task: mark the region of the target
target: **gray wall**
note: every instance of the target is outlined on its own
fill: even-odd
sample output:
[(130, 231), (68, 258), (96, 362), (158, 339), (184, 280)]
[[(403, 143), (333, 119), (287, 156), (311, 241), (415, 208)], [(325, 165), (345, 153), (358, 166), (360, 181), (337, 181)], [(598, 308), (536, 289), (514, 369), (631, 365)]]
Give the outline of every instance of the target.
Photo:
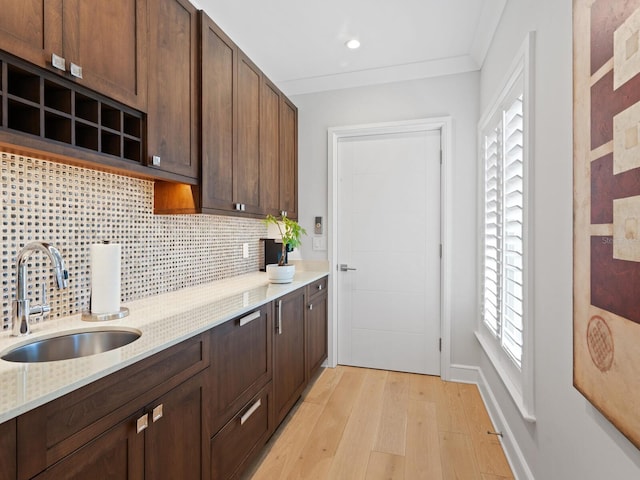
[(536, 30), (535, 83), (534, 183), (535, 317), (535, 403), (537, 422), (531, 425), (523, 421), (486, 356), (482, 352), (480, 366), (535, 478), (541, 480), (590, 480), (640, 478), (640, 453), (572, 387), (572, 4), (571, 0), (509, 0), (481, 74), (481, 113), (500, 89), (502, 80), (527, 32)]
[[(470, 73), (443, 77), (294, 96), (292, 99), (299, 109), (299, 221), (309, 232), (313, 232), (314, 216), (322, 216), (327, 220), (327, 129), (332, 127), (446, 116), (453, 118), (453, 199), (452, 211), (454, 220), (452, 228), (454, 258), (452, 283), (455, 287), (455, 302), (452, 306), (452, 363), (476, 365), (478, 360), (478, 346), (473, 334), (476, 305), (476, 193), (476, 126), (478, 115), (479, 73)], [(300, 254), (306, 260), (327, 260), (327, 251), (313, 251), (310, 236), (304, 243)]]

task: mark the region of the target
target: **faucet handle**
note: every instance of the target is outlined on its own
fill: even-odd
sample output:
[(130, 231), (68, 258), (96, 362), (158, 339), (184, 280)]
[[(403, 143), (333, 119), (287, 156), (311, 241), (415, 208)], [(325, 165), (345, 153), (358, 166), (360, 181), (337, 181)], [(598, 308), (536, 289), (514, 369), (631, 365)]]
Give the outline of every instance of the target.
[(51, 309), (47, 302), (46, 287), (44, 281), (42, 284), (42, 289), (40, 313), (40, 321), (44, 321), (45, 317), (45, 315), (48, 315)]

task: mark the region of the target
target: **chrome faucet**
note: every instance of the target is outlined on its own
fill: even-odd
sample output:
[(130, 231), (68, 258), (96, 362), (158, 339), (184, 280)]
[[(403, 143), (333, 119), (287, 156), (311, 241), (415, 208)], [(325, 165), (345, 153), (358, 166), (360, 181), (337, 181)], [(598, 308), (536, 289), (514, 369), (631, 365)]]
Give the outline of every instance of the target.
[(12, 336), (19, 336), (28, 335), (30, 332), (30, 315), (43, 315), (50, 312), (51, 308), (46, 302), (46, 293), (44, 284), (42, 290), (42, 305), (30, 306), (30, 301), (27, 297), (27, 278), (28, 274), (26, 260), (30, 253), (39, 251), (47, 254), (53, 266), (57, 287), (60, 289), (67, 287), (68, 273), (61, 255), (57, 249), (48, 243), (40, 242), (31, 242), (24, 247), (19, 253), (17, 257), (17, 287), (16, 298), (13, 303), (12, 308)]

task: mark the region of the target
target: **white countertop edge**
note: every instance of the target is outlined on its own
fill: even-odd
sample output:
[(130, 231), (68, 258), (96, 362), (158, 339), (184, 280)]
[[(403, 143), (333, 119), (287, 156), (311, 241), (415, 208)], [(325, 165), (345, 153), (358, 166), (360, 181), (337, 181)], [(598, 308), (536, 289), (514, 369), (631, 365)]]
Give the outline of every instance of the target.
[[(136, 329), (142, 332), (142, 337), (129, 345), (93, 356), (54, 362), (32, 363), (16, 363), (0, 360), (0, 424), (118, 371), (225, 322), (254, 310), (261, 306), (328, 275), (328, 271), (313, 271), (298, 269), (293, 282), (288, 284), (270, 284), (264, 272), (251, 273), (128, 302), (122, 305), (130, 309), (130, 315), (122, 319), (100, 322), (82, 322), (80, 314), (47, 321), (34, 325), (32, 334), (27, 337), (11, 337), (9, 331), (0, 335), (0, 354), (16, 346), (62, 333), (81, 330)], [(192, 326), (181, 322), (173, 327), (172, 318), (181, 316), (197, 318)], [(242, 307), (234, 307), (240, 295), (243, 295)], [(210, 317), (204, 320), (197, 320), (198, 315)], [(77, 372), (77, 368), (85, 367), (86, 372)]]

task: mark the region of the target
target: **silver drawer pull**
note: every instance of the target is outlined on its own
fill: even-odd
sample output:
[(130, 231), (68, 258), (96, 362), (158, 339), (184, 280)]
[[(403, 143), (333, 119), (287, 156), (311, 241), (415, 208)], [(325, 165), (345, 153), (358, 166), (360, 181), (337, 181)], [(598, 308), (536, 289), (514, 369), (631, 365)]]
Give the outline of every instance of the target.
[(152, 419), (154, 423), (159, 420), (163, 417), (163, 404), (160, 404), (153, 409), (152, 414)]
[(261, 399), (258, 399), (251, 407), (250, 409), (241, 416), (240, 421), (241, 425), (243, 425), (251, 416), (261, 405)]
[(323, 287), (322, 284), (319, 284), (317, 287), (318, 290), (322, 290)]
[(82, 79), (83, 77), (82, 67), (72, 62), (70, 64), (70, 71), (71, 75), (77, 78)]
[(62, 71), (66, 71), (66, 63), (64, 58), (54, 53), (52, 53), (52, 66), (57, 69)]
[(313, 310), (313, 304), (309, 304), (309, 310)]
[(256, 311), (240, 319), (239, 324), (241, 327), (261, 317), (261, 311)]
[(137, 433), (140, 433), (144, 431), (148, 426), (148, 414), (146, 414), (141, 417), (137, 419), (136, 426)]

